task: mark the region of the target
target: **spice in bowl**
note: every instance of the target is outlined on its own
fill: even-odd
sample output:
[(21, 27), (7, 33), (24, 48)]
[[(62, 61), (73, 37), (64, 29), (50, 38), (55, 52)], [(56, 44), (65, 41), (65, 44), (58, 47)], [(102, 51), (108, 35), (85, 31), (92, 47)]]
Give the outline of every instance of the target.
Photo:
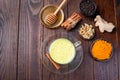
[(107, 60), (111, 57), (111, 54), (113, 49), (112, 44), (104, 40), (100, 39), (101, 40), (96, 40), (93, 44), (91, 49), (91, 53), (92, 55), (95, 59), (100, 61)]
[(83, 0), (80, 4), (79, 8), (80, 7), (81, 14), (82, 13), (86, 16), (93, 16), (95, 14), (96, 10), (96, 5), (93, 1), (89, 0)]
[(85, 24), (81, 26), (79, 30), (79, 34), (85, 39), (92, 39), (94, 36), (95, 31), (92, 25), (86, 24), (85, 22)]

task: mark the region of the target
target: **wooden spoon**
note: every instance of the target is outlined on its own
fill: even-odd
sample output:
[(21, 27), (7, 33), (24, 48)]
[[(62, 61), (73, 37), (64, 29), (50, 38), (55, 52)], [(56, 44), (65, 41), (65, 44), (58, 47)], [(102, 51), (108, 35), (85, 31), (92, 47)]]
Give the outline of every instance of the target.
[(57, 14), (61, 8), (65, 3), (67, 0), (63, 0), (61, 4), (59, 6), (54, 13), (48, 14), (46, 17), (45, 22), (47, 25), (51, 25), (55, 23), (57, 20)]

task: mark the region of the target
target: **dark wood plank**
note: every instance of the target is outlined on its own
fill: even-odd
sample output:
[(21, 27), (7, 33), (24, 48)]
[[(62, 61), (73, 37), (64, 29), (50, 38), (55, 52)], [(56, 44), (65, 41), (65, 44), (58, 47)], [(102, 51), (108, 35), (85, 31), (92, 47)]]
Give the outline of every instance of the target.
[(18, 31), (18, 25), (19, 9), (19, 0), (0, 0), (0, 80), (16, 80), (17, 78), (17, 47), (18, 49), (17, 45)]
[(39, 12), (40, 10), (43, 6), (43, 0), (21, 0), (20, 5), (21, 3), (20, 12), (20, 20), (19, 24), (20, 22), (19, 29), (19, 43), (18, 60), (18, 80), (42, 80), (42, 63), (40, 59), (40, 53), (41, 45), (43, 38), (42, 39), (43, 35), (43, 28), (40, 23), (39, 18)]
[[(53, 73), (49, 71), (44, 67), (43, 68), (43, 80), (68, 80), (68, 75), (58, 75)], [(55, 29), (49, 29), (45, 27), (44, 28), (44, 41), (48, 36), (56, 34), (61, 34), (59, 33), (63, 34), (61, 33), (67, 33), (64, 29), (60, 28), (60, 27), (54, 30)], [(52, 4), (59, 5), (62, 0), (44, 0), (44, 6), (50, 4)], [(67, 14), (67, 4), (66, 4), (63, 9), (64, 10), (65, 18), (66, 20)]]
[(117, 50), (118, 54), (117, 52), (118, 56), (118, 63), (119, 67), (118, 65), (119, 69), (118, 67), (119, 73), (118, 75), (119, 77), (118, 76), (119, 80), (120, 80), (120, 61), (119, 63), (120, 59), (120, 36), (119, 38), (120, 32), (120, 0), (115, 0), (115, 6), (116, 12), (116, 16), (117, 22), (116, 20), (117, 27), (116, 31), (117, 29), (117, 36), (116, 34), (118, 41)]
[[(90, 55), (89, 52), (89, 48), (91, 41), (85, 41), (82, 39), (80, 37), (78, 33), (78, 30), (81, 25), (81, 24), (85, 23), (89, 23), (93, 24), (93, 21), (90, 20), (86, 18), (82, 15), (80, 16), (83, 16), (83, 20), (77, 24), (75, 28), (70, 32), (68, 32), (74, 35), (79, 39), (77, 40), (81, 40), (82, 42), (83, 50), (83, 54), (84, 56), (83, 61), (79, 68), (74, 72), (71, 74), (70, 75), (70, 80), (74, 80), (72, 79), (77, 80), (81, 80), (79, 79), (84, 80), (93, 80), (93, 60)], [(79, 9), (79, 5), (82, 0), (74, 0), (76, 1), (72, 0), (70, 2), (69, 0), (68, 7), (68, 15), (70, 16), (73, 12), (77, 12), (77, 13), (81, 14)]]
[[(78, 80), (82, 79), (83, 80), (118, 80), (118, 62), (116, 57), (118, 56), (117, 47), (117, 38), (116, 38), (119, 33), (119, 29), (117, 26), (117, 34), (116, 31), (115, 29), (112, 34), (107, 33), (101, 34), (97, 29), (97, 36), (94, 40), (97, 38), (103, 38), (108, 40), (114, 43), (114, 49), (115, 47), (114, 54), (114, 55), (110, 61), (106, 63), (102, 63), (100, 62), (94, 61), (90, 55), (89, 51), (89, 47), (92, 42), (93, 41), (85, 41), (79, 37), (77, 30), (81, 24), (81, 23), (78, 24), (76, 28), (69, 32), (67, 32), (63, 29), (59, 28), (54, 30), (48, 29), (43, 26), (39, 23), (39, 19), (38, 15), (41, 8), (46, 5), (49, 4), (57, 4), (61, 2), (61, 0), (25, 0), (23, 1), (21, 0), (20, 16), (19, 35), (19, 42), (18, 61), (18, 80), (74, 80), (72, 79)], [(54, 34), (58, 34), (59, 33), (66, 33), (71, 34), (77, 37), (78, 37), (79, 40), (82, 40), (83, 44), (84, 52), (84, 58), (83, 62), (79, 68), (74, 72), (70, 74), (66, 75), (57, 75), (53, 73), (48, 71), (42, 64), (41, 66), (40, 54), (39, 54), (42, 49), (43, 46), (42, 43), (46, 38), (47, 37)], [(97, 3), (98, 7), (98, 11), (101, 16), (107, 20), (112, 22), (116, 25), (119, 24), (119, 19), (117, 20), (118, 22), (117, 23), (115, 22), (116, 20), (115, 16), (113, 0), (111, 2), (108, 0), (104, 1), (98, 0), (93, 0)], [(72, 12), (76, 11), (79, 12), (79, 4), (81, 0), (75, 0), (77, 1), (72, 1), (68, 2), (68, 9), (66, 8), (65, 7), (64, 11), (66, 18), (72, 14)], [(83, 17), (84, 21), (82, 23), (86, 22), (89, 23), (94, 24), (92, 19), (87, 18)], [(119, 13), (119, 7), (117, 10), (118, 12)], [(111, 5), (106, 5), (109, 3)], [(119, 14), (117, 15), (119, 18)], [(119, 56), (118, 59), (119, 61)]]
[[(43, 74), (45, 74), (47, 75), (43, 75), (43, 80), (68, 80), (68, 75), (58, 75), (48, 71), (48, 70), (45, 69), (47, 68), (43, 68)], [(48, 36), (61, 33), (62, 35), (62, 33), (66, 33), (67, 32), (63, 32), (65, 31), (59, 27), (60, 28), (58, 28), (54, 30), (49, 29), (45, 28), (44, 29), (44, 36), (47, 36), (43, 38), (45, 39), (43, 40), (47, 39), (45, 38), (48, 37)], [(44, 5), (51, 4), (59, 5), (62, 0), (44, 0)], [(67, 15), (67, 6), (66, 4), (64, 8), (63, 11), (64, 9), (65, 19)]]
[[(118, 80), (118, 66), (117, 55), (118, 57), (117, 53), (118, 55), (117, 48), (117, 37), (119, 37), (115, 35), (117, 35), (117, 33), (115, 29), (112, 33), (109, 33), (105, 32), (107, 33), (102, 33), (98, 32), (97, 34), (98, 38), (102, 38), (107, 40), (113, 43), (114, 51), (113, 49), (113, 54), (112, 58), (108, 61), (106, 62), (102, 62), (94, 61), (94, 79), (97, 80)], [(98, 14), (99, 14), (106, 20), (113, 23), (117, 27), (116, 21), (115, 10), (114, 6), (115, 6), (114, 4), (114, 0), (108, 1), (110, 0), (93, 0), (96, 2), (98, 10)]]

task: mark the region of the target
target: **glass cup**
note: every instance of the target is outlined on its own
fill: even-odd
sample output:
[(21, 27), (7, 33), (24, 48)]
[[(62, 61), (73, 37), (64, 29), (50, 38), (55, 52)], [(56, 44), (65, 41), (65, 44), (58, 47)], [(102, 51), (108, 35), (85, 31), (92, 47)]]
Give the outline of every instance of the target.
[[(69, 34), (57, 34), (55, 35), (54, 35), (47, 37), (43, 43), (43, 49), (40, 55), (42, 56), (42, 60), (43, 64), (46, 68), (47, 69), (52, 72), (58, 74), (67, 74), (72, 72), (76, 70), (80, 65), (83, 59), (83, 50), (81, 41), (78, 41), (77, 38), (76, 38), (73, 36)], [(75, 50), (76, 51), (75, 56), (73, 60), (67, 64), (61, 64), (55, 63), (57, 64), (61, 67), (59, 68), (61, 69), (57, 70), (47, 57), (45, 55), (46, 52), (49, 52), (49, 48), (51, 44), (54, 40), (55, 40), (60, 38), (65, 38), (69, 40), (74, 44)]]

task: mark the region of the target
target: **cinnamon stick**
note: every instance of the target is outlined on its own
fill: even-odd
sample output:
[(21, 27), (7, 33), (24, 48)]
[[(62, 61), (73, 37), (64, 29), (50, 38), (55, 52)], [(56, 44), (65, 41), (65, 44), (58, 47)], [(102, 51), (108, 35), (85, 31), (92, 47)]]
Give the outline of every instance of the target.
[(71, 17), (67, 19), (61, 26), (61, 27), (65, 28), (65, 26), (67, 26), (70, 22), (70, 20), (68, 19), (72, 19), (76, 17), (78, 15), (74, 12), (71, 16)]
[(49, 54), (49, 53), (44, 54), (46, 55), (46, 56), (54, 66), (58, 71), (60, 68), (60, 66), (52, 60)]
[(74, 28), (75, 24), (79, 21), (80, 21), (82, 17), (78, 14), (75, 12), (65, 21), (65, 22), (61, 24), (61, 27), (66, 28), (67, 31), (72, 30), (70, 29)]

